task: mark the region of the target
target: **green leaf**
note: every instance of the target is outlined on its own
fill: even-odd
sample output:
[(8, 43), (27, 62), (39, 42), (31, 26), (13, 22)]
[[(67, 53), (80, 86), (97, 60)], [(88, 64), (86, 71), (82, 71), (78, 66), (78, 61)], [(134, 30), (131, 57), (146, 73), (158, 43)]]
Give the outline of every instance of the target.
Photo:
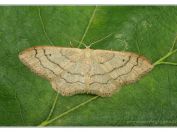
[[(177, 34), (177, 7), (164, 7), (122, 6), (91, 6), (69, 6), (31, 7), (11, 7), (5, 6), (0, 8), (0, 100), (0, 125), (5, 126), (50, 126), (97, 126), (143, 125), (177, 125), (177, 65), (176, 67), (177, 60), (176, 45), (174, 41)], [(70, 47), (70, 40), (74, 47), (78, 47), (79, 43), (74, 40), (89, 44), (101, 39), (102, 39), (90, 48), (96, 49), (100, 49), (122, 51), (129, 51), (138, 53), (148, 58), (155, 66), (153, 70), (137, 82), (123, 87), (111, 97), (103, 98), (97, 96), (84, 94), (68, 97), (64, 97), (54, 91), (48, 81), (45, 80), (33, 73), (19, 61), (18, 56), (19, 52), (27, 48), (38, 45), (50, 45)], [(80, 48), (85, 48), (82, 44)]]

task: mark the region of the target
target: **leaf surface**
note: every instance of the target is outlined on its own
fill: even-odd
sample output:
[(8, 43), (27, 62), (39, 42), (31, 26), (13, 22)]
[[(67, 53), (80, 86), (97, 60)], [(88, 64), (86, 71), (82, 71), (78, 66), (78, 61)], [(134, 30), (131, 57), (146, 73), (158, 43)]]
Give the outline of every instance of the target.
[[(0, 7), (0, 87), (0, 126), (36, 126), (46, 120), (50, 112), (57, 93), (51, 87), (49, 82), (41, 78), (33, 73), (19, 61), (18, 56), (19, 52), (27, 48), (38, 45), (50, 45), (70, 47), (70, 40), (75, 48), (78, 46), (77, 40), (89, 44), (111, 34), (111, 37), (105, 39), (93, 45), (92, 49), (101, 49), (121, 51), (129, 51), (141, 54), (149, 59), (153, 63), (168, 52), (172, 45), (177, 33), (177, 7), (146, 7), (141, 6), (137, 7), (125, 6), (100, 6), (96, 7), (86, 6), (76, 6), (24, 7)], [(153, 70), (134, 84), (123, 86), (121, 90), (115, 93), (112, 97), (104, 98), (99, 97), (86, 104), (74, 110), (72, 108), (94, 97), (93, 95), (78, 95), (70, 97), (64, 97), (59, 94), (54, 108), (49, 119), (52, 119), (65, 112), (63, 116), (47, 124), (53, 126), (97, 126), (138, 125), (177, 125), (177, 67), (170, 65), (157, 65)], [(177, 55), (175, 54), (166, 60), (174, 62), (177, 60)], [(65, 111), (71, 110), (69, 113)]]

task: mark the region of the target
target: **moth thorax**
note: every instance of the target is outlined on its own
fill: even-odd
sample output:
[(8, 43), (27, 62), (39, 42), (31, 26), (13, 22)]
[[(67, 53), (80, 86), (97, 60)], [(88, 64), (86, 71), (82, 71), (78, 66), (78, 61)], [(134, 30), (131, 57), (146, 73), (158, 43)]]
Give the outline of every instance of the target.
[(86, 50), (85, 55), (86, 58), (90, 58), (91, 54), (89, 50)]

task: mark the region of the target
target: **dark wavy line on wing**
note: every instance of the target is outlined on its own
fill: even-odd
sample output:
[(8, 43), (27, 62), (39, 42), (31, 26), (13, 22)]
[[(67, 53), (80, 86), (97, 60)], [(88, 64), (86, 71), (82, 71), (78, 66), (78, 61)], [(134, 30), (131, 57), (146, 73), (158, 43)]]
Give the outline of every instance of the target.
[(48, 61), (56, 65), (64, 71), (65, 71), (70, 74), (74, 75), (78, 75), (83, 77), (85, 75), (83, 75), (79, 73), (73, 73), (65, 69), (59, 64), (50, 59), (46, 53), (46, 51), (47, 50), (43, 49), (44, 54)]
[(108, 61), (102, 62), (99, 64), (103, 64), (112, 60), (115, 56), (114, 52), (112, 56)]
[(108, 74), (115, 70), (117, 70), (127, 65), (128, 61), (129, 62), (131, 58), (131, 56), (129, 56), (128, 60), (122, 65), (118, 67), (116, 67), (109, 71), (104, 73), (100, 73), (91, 75), (91, 77), (99, 75), (103, 75)]
[(120, 77), (128, 74), (131, 72), (133, 72), (131, 71), (135, 68), (134, 67), (138, 66), (138, 62), (140, 57), (139, 55), (136, 60), (136, 64), (131, 67), (133, 68), (129, 69), (131, 70), (126, 73), (120, 75), (115, 78), (112, 78), (108, 80), (105, 82), (93, 82), (88, 85), (91, 85), (96, 83), (101, 84), (108, 84), (109, 81), (114, 80), (115, 80)]
[(76, 83), (77, 83), (86, 84), (80, 81), (69, 81), (60, 75), (60, 79), (62, 79), (66, 82), (71, 84)]
[(60, 54), (68, 60), (74, 63), (76, 63), (76, 62), (70, 59), (70, 58), (63, 54), (62, 50), (60, 50)]
[(56, 76), (57, 76), (54, 71), (47, 67), (43, 65), (43, 64), (39, 57), (37, 56), (38, 52), (36, 48), (34, 48), (35, 53), (35, 57), (39, 62), (41, 66), (45, 69), (49, 70), (51, 72)]

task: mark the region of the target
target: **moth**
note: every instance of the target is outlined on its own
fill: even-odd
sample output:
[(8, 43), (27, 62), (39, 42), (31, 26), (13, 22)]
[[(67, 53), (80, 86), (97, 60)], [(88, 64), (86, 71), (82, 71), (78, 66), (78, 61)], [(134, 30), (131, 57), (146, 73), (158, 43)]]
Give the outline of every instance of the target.
[(154, 66), (144, 57), (134, 53), (128, 52), (119, 51), (99, 50), (94, 50), (87, 47), (84, 49), (75, 48), (71, 48), (52, 46), (37, 46), (35, 47), (29, 48), (23, 51), (19, 55), (19, 59), (28, 67), (34, 72), (50, 81), (53, 89), (60, 93), (64, 96), (69, 96), (81, 93), (95, 94), (103, 97), (106, 96), (111, 96), (116, 91), (120, 90), (121, 86), (127, 84), (132, 83), (136, 81), (143, 75), (150, 71)]

